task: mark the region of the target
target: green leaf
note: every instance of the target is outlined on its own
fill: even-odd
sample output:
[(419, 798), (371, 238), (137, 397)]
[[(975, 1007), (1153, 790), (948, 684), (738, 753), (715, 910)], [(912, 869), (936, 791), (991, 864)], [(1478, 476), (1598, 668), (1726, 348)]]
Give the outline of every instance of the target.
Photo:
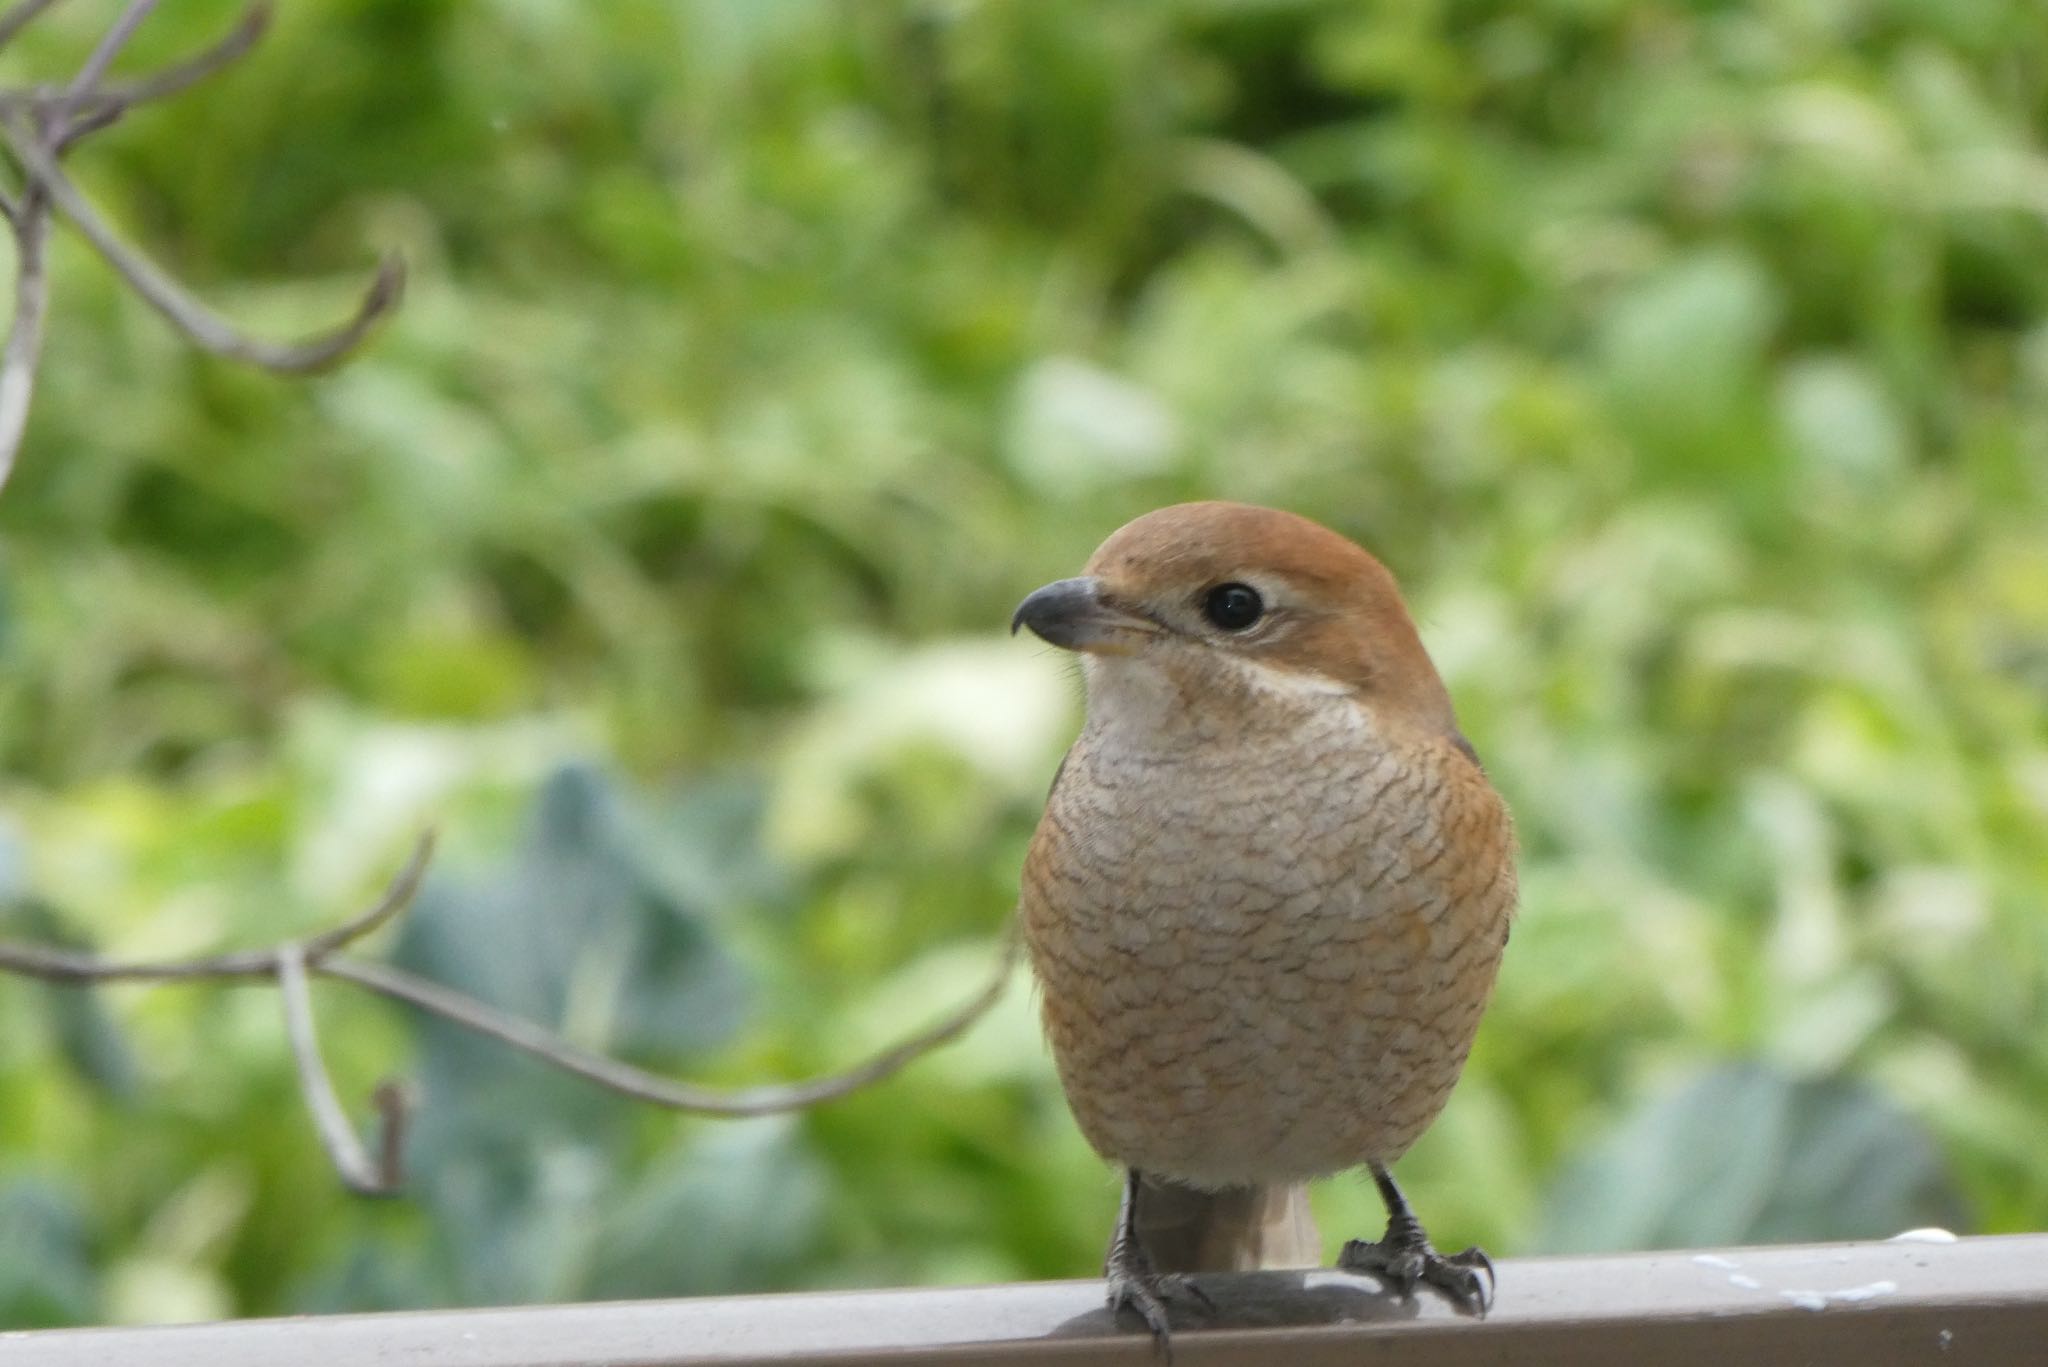
[[(138, 1083), (135, 1059), (124, 1035), (95, 988), (88, 985), (42, 984), (40, 990), (61, 1055), (77, 1077), (111, 1100), (124, 1101), (134, 1096)], [(68, 951), (88, 951), (92, 946), (68, 928), (52, 906), (31, 897), (0, 909), (0, 928), (30, 943)]]
[(812, 1253), (826, 1207), (826, 1177), (801, 1141), (798, 1127), (788, 1116), (699, 1125), (692, 1138), (655, 1164), (607, 1214), (583, 1296), (594, 1300), (765, 1290), (788, 1282), (785, 1269)]
[(75, 1193), (62, 1184), (26, 1175), (0, 1182), (0, 1331), (87, 1324), (94, 1320), (97, 1295), (85, 1217)]
[(1880, 1238), (1917, 1226), (1968, 1227), (1961, 1200), (1933, 1139), (1914, 1119), (1867, 1085), (1848, 1078), (1802, 1079), (1761, 1064), (1730, 1064), (1709, 1069), (1647, 1099), (1611, 1132), (1568, 1163), (1549, 1194), (1534, 1249), (1556, 1253)]

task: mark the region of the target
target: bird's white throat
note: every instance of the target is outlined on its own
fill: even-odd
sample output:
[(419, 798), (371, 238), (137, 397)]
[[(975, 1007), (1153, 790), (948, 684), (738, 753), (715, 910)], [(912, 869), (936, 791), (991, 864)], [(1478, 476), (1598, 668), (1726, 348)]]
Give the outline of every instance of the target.
[[(1229, 712), (1252, 713), (1262, 728), (1292, 721), (1316, 726), (1369, 724), (1363, 707), (1334, 705), (1356, 696), (1354, 687), (1320, 674), (1290, 670), (1219, 650), (1194, 659), (1160, 661), (1144, 656), (1083, 657), (1090, 727), (1098, 732), (1136, 742), (1180, 736), (1190, 730), (1207, 731), (1230, 721)], [(1224, 688), (1213, 673), (1194, 689), (1180, 673), (1197, 668), (1222, 672)]]

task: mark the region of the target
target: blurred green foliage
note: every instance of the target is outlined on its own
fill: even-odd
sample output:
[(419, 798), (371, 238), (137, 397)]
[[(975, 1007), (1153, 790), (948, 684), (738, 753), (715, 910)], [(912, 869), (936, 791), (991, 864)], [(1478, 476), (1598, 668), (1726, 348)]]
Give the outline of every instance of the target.
[[(89, 143), (75, 170), (133, 237), (250, 325), (288, 332), (330, 317), (380, 249), (413, 264), (405, 312), (358, 362), (292, 384), (196, 356), (67, 238), (36, 414), (0, 515), (0, 894), (4, 932), (161, 956), (274, 939), (357, 906), (429, 820), (449, 838), (399, 957), (632, 1058), (735, 1084), (846, 1064), (970, 993), (1009, 907), (1021, 848), (1078, 708), (1062, 662), (999, 633), (1012, 604), (1134, 513), (1189, 496), (1289, 505), (1361, 538), (1401, 575), (1471, 735), (1520, 817), (1527, 899), (1497, 1000), (1451, 1110), (1401, 1169), (1440, 1240), (1508, 1253), (1650, 1241), (1883, 1234), (1936, 1212), (1988, 1232), (2048, 1221), (2048, 27), (2035, 0), (1191, 0), (1105, 7), (1068, 0), (306, 0), (234, 71)], [(119, 989), (92, 1000), (0, 981), (0, 1324), (1090, 1273), (1115, 1191), (1068, 1121), (1021, 989), (967, 1040), (865, 1095), (783, 1121), (685, 1121), (626, 1104), (333, 987), (318, 993), (336, 1078), (353, 1098), (395, 1066), (423, 1083), (411, 1202), (343, 1196), (300, 1109), (274, 993), (246, 988)], [(5, 54), (14, 80), (71, 71), (115, 7), (72, 0)], [(164, 6), (134, 47), (137, 65), (193, 48), (232, 19), (226, 2)], [(1378, 1228), (1370, 1191), (1346, 1180), (1320, 1195), (1332, 1239)]]

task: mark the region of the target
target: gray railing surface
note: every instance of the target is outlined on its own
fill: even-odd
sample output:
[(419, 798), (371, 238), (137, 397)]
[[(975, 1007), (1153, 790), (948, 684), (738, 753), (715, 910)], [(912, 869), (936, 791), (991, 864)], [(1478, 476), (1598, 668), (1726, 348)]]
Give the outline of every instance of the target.
[[(1554, 1363), (1602, 1367), (1738, 1367), (1807, 1364), (2041, 1367), (2048, 1364), (2048, 1234), (1939, 1240), (1910, 1236), (1889, 1242), (1513, 1260), (1500, 1264), (1498, 1306), (1484, 1322), (1461, 1317), (1427, 1294), (1406, 1303), (1357, 1278), (1331, 1272), (1233, 1274), (1200, 1279), (1216, 1308), (1176, 1314), (1175, 1364), (1398, 1364), (1403, 1367)], [(965, 1361), (1153, 1363), (1155, 1350), (1145, 1333), (1110, 1323), (1098, 1281), (1072, 1281), (966, 1288), (860, 1291), (245, 1321), (191, 1326), (0, 1333), (0, 1367), (610, 1367), (818, 1361), (864, 1364)]]

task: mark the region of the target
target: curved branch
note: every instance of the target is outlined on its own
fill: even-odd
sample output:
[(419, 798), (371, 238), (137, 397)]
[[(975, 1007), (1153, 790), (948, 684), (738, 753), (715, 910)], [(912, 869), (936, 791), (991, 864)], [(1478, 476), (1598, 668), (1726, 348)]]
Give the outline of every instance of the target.
[(366, 1197), (395, 1195), (401, 1185), (402, 1132), (406, 1116), (401, 1093), (388, 1085), (378, 1087), (377, 1100), (381, 1118), (378, 1158), (375, 1162), (357, 1137), (338, 1098), (320, 1052), (303, 947), (294, 943), (279, 947), (277, 980), (288, 1034), (305, 1101), (323, 1145), (341, 1180), (351, 1190)]
[(1022, 945), (1013, 921), (992, 975), (975, 995), (929, 1026), (853, 1067), (805, 1080), (730, 1090), (677, 1081), (578, 1046), (548, 1028), (498, 1009), (472, 996), (389, 965), (344, 957), (337, 953), (401, 914), (413, 900), (431, 853), (434, 837), (427, 833), (376, 904), (328, 931), (265, 948), (177, 961), (120, 962), (58, 949), (0, 942), (0, 971), (62, 984), (128, 981), (275, 980), (287, 997), (285, 1008), (304, 1089), (336, 1167), (353, 1189), (378, 1191), (396, 1183), (396, 1154), (405, 1111), (403, 1092), (393, 1086), (380, 1087), (376, 1102), (385, 1119), (383, 1158), (374, 1169), (375, 1182), (357, 1183), (374, 1168), (351, 1132), (345, 1144), (335, 1139), (334, 1116), (341, 1111), (320, 1064), (303, 978), (318, 975), (349, 982), (515, 1048), (566, 1072), (630, 1098), (675, 1110), (730, 1117), (756, 1116), (799, 1109), (834, 1100), (885, 1079), (963, 1033), (1003, 996)]
[[(175, 94), (211, 76), (253, 48), (272, 18), (270, 0), (252, 0), (234, 26), (208, 47), (151, 74), (110, 82), (107, 74), (160, 0), (128, 0), (76, 73), (67, 81), (0, 90), (0, 136), (23, 175), (18, 190), (0, 189), (0, 216), (17, 242), (16, 309), (0, 359), (0, 487), (5, 485), (23, 437), (41, 351), (49, 291), (45, 249), (52, 206), (69, 220), (129, 286), (195, 344), (217, 355), (289, 374), (317, 370), (340, 360), (363, 342), (376, 322), (399, 303), (405, 275), (398, 259), (386, 258), (347, 322), (298, 343), (276, 343), (249, 336), (209, 308), (161, 268), (123, 242), (57, 166), (74, 143), (118, 120), (133, 106)], [(0, 50), (4, 48), (57, 0), (19, 0), (0, 12)]]
[(1018, 954), (1019, 936), (1010, 933), (997, 967), (979, 993), (930, 1026), (852, 1068), (803, 1081), (727, 1090), (674, 1081), (571, 1043), (550, 1030), (444, 986), (384, 964), (334, 958), (316, 966), (321, 974), (353, 983), (515, 1048), (558, 1068), (630, 1098), (671, 1109), (731, 1117), (750, 1117), (795, 1110), (837, 1099), (885, 1079), (923, 1055), (959, 1036), (994, 1005), (1004, 992)]
[(414, 899), (434, 851), (437, 837), (433, 828), (428, 828), (418, 838), (406, 863), (393, 878), (378, 901), (356, 916), (329, 930), (310, 937), (300, 943), (308, 966), (316, 967), (328, 956), (367, 936), (406, 910)]
[[(229, 31), (205, 49), (152, 74), (115, 82), (97, 82), (90, 89), (81, 85), (79, 77), (67, 86), (38, 85), (27, 89), (0, 91), (0, 106), (9, 112), (34, 114), (55, 130), (53, 149), (60, 153), (80, 138), (111, 123), (136, 106), (173, 96), (207, 79), (251, 51), (269, 27), (274, 12), (268, 0), (256, 0)], [(59, 116), (68, 111), (71, 121), (58, 129)], [(4, 45), (7, 36), (0, 33), (0, 45)]]
[(9, 480), (25, 432), (41, 353), (49, 302), (49, 285), (47, 265), (48, 207), (34, 185), (28, 186), (18, 201), (7, 202), (6, 216), (17, 245), (15, 306), (4, 349), (0, 351), (0, 488)]
[[(283, 945), (177, 961), (109, 961), (94, 955), (0, 941), (0, 971), (62, 984), (125, 981), (155, 982), (272, 977), (279, 972)], [(309, 967), (318, 967), (328, 956), (362, 938), (401, 913), (414, 898), (434, 847), (435, 834), (430, 830), (421, 835), (407, 861), (375, 903), (342, 924), (302, 940), (285, 942), (298, 948)]]
[(130, 4), (94, 48), (56, 106), (54, 123), (60, 123), (80, 103), (96, 92), (108, 68), (157, 4), (157, 0), (131, 0)]
[(379, 319), (394, 309), (402, 296), (404, 269), (397, 257), (386, 257), (348, 322), (302, 342), (282, 344), (249, 337), (197, 299), (152, 262), (122, 241), (59, 167), (55, 157), (24, 125), (18, 111), (0, 111), (0, 129), (28, 177), (47, 194), (54, 205), (139, 295), (198, 346), (214, 354), (290, 374), (317, 370), (336, 362), (361, 343)]
[(234, 27), (209, 47), (156, 73), (128, 81), (108, 84), (96, 95), (96, 100), (118, 103), (128, 107), (177, 94), (204, 80), (249, 52), (266, 32), (273, 16), (272, 5), (266, 0), (259, 0), (247, 8)]
[(0, 48), (4, 48), (19, 32), (53, 4), (56, 0), (24, 0), (5, 14), (0, 14)]
[[(273, 14), (268, 0), (260, 0), (245, 11), (236, 25), (211, 46), (154, 74), (125, 81), (105, 84), (90, 95), (69, 100), (73, 118), (59, 133), (54, 147), (60, 153), (81, 137), (116, 120), (136, 106), (178, 94), (218, 72), (250, 51), (267, 30)], [(48, 100), (48, 94), (26, 96), (29, 101)]]

